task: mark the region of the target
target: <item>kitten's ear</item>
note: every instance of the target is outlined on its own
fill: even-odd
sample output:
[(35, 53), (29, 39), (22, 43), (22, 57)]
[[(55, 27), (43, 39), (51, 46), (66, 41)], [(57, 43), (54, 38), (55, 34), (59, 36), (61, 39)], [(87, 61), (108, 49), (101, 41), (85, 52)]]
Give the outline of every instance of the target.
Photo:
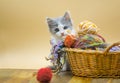
[(46, 19), (48, 24), (51, 24), (53, 21), (51, 18), (47, 17)]
[(64, 15), (64, 20), (70, 23), (71, 27), (73, 24), (73, 23), (70, 15), (68, 11), (66, 11)]
[(66, 11), (64, 15), (64, 18), (66, 21), (70, 21), (71, 19), (70, 15), (68, 11)]

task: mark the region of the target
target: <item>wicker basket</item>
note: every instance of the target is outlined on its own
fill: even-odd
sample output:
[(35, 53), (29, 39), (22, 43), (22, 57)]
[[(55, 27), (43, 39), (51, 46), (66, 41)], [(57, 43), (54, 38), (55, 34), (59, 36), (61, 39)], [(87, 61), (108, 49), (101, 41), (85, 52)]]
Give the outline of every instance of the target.
[(94, 77), (96, 78), (105, 77), (120, 78), (120, 52), (109, 52), (109, 51), (111, 48), (120, 44), (120, 42), (116, 42), (118, 43), (115, 43), (106, 49), (104, 52), (100, 51), (87, 50), (83, 50), (72, 48), (66, 48), (67, 56), (68, 56), (68, 60), (70, 64), (70, 65), (73, 75), (77, 76), (88, 77)]

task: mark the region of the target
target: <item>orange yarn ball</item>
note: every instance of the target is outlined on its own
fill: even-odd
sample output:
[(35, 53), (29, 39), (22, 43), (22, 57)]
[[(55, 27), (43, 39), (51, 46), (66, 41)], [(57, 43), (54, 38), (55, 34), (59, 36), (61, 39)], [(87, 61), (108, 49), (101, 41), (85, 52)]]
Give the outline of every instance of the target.
[(75, 36), (73, 35), (69, 35), (67, 36), (66, 37), (64, 43), (65, 46), (70, 48), (74, 43), (75, 41)]

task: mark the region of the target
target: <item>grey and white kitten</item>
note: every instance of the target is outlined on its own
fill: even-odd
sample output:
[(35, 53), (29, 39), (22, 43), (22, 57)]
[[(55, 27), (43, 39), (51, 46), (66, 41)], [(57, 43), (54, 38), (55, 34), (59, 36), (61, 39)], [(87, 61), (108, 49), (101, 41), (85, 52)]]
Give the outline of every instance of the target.
[(61, 42), (61, 40), (64, 41), (65, 37), (70, 34), (75, 34), (75, 30), (74, 32), (72, 21), (70, 16), (68, 12), (65, 12), (64, 16), (59, 17), (55, 18), (47, 18), (47, 22), (48, 24), (49, 30), (53, 38), (55, 38), (56, 42), (60, 40)]
[[(50, 32), (52, 36), (52, 39), (50, 40), (54, 40), (54, 44), (57, 44), (58, 41), (64, 41), (65, 37), (70, 34), (76, 35), (75, 34), (75, 29), (74, 31), (72, 20), (68, 12), (65, 12), (64, 16), (59, 17), (55, 18), (47, 18), (47, 22), (49, 29)], [(63, 67), (63, 71), (67, 70), (68, 69), (68, 65), (67, 60), (65, 64)]]

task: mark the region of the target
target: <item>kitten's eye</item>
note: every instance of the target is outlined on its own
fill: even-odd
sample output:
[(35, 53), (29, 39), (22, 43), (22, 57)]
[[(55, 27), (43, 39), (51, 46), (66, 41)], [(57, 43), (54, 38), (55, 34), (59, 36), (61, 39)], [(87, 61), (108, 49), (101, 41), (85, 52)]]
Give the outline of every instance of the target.
[(58, 32), (60, 30), (57, 28), (56, 27), (55, 32)]
[(64, 29), (67, 29), (68, 27), (69, 26), (64, 26)]

